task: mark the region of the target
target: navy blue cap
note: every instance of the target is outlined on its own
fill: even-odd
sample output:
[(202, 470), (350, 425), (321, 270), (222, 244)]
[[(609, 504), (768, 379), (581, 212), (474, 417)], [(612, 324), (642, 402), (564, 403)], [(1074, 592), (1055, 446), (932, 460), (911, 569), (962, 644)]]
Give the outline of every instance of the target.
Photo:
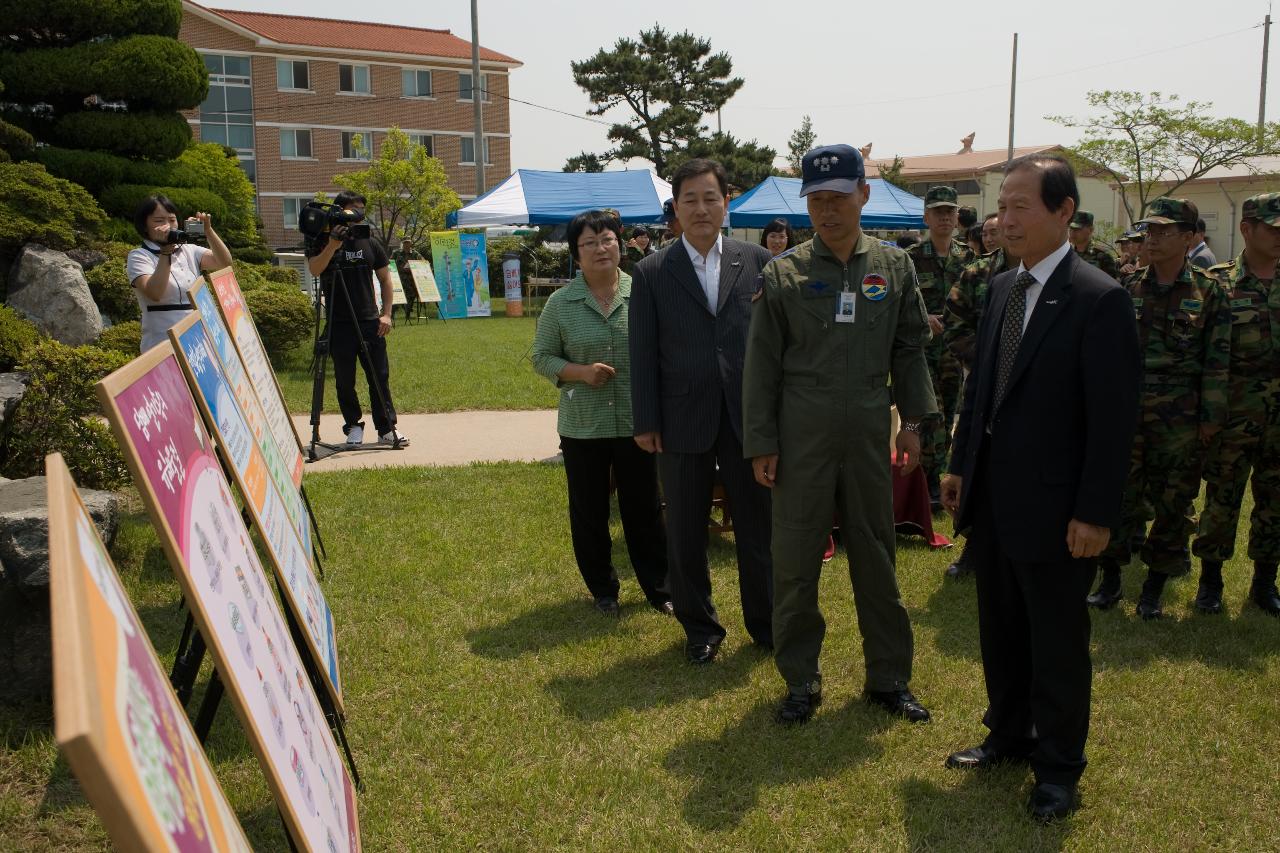
[(802, 183), (800, 195), (805, 196), (813, 192), (823, 190), (848, 194), (854, 192), (860, 179), (865, 177), (863, 158), (857, 149), (848, 145), (833, 145), (816, 148), (805, 154), (802, 160)]

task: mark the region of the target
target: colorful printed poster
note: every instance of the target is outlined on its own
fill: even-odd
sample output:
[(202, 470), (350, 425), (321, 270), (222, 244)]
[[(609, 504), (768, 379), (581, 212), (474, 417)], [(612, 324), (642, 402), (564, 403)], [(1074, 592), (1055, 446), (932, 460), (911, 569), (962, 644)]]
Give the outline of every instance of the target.
[[(300, 447), (291, 440), (282, 448), (267, 427), (266, 415), (247, 375), (241, 357), (224, 323), (215, 299), (206, 283), (199, 281), (187, 292), (214, 343), (217, 356), (241, 410), (253, 433), (266, 460), (274, 482), (284, 498), (289, 499), (289, 492), (298, 492), (304, 463)], [(299, 491), (296, 499), (301, 512), (305, 517), (305, 507)], [(310, 532), (309, 527), (302, 534), (305, 544), (310, 549)]]
[[(231, 267), (206, 275), (221, 310), (223, 319), (239, 352), (246, 372), (256, 392), (267, 420), (267, 424), (279, 447), (286, 448), (291, 443), (298, 448), (302, 446), (285, 406), (282, 393), (249, 312)], [(297, 482), (301, 484), (301, 473), (299, 469)], [(290, 458), (282, 449), (282, 457)]]
[[(215, 347), (200, 316), (194, 312), (168, 331), (203, 416), (229, 465), (240, 492), (267, 549), (270, 560), (286, 592), (286, 603), (305, 627), (311, 656), (329, 676), (331, 694), (337, 708), (342, 708), (332, 614), (316, 578), (310, 552), (300, 539), (296, 525), (291, 525), (285, 502), (267, 472), (267, 463), (247, 423), (214, 351)], [(304, 533), (308, 530), (305, 512), (299, 522)]]
[(422, 259), (413, 259), (408, 262), (408, 266), (414, 281), (419, 297), (419, 301), (424, 303), (441, 302), (441, 295), (434, 276), (430, 262)]
[(46, 458), (49, 515), (50, 587), (55, 693), (55, 734), (62, 751), (117, 849), (155, 851), (248, 851), (252, 850), (217, 780), (117, 574), (60, 454)]
[[(392, 306), (401, 305), (407, 305), (407, 299), (403, 284), (400, 280), (396, 263), (393, 259), (388, 265), (391, 278), (393, 295), (392, 302)], [(379, 311), (381, 309), (381, 291), (380, 287), (375, 287), (378, 294)]]
[(440, 317), (444, 319), (459, 319), (468, 317), (468, 297), (458, 231), (432, 232), (430, 236), (436, 284), (440, 288), (441, 298), (438, 308)]
[(301, 850), (360, 850), (358, 816), (353, 787), (303, 663), (214, 452), (172, 347), (167, 343), (154, 348), (98, 383), (103, 407), (177, 577), (185, 599), (261, 765), (290, 835)]
[(467, 304), (466, 308), (468, 317), (490, 317), (491, 313), (486, 236), (484, 233), (460, 233), (459, 238), (463, 270), (463, 280), (466, 290)]

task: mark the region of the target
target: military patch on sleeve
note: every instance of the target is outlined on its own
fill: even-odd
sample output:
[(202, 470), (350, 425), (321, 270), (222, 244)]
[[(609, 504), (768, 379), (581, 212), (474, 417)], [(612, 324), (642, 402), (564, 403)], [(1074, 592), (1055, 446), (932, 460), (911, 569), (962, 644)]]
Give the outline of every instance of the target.
[(1179, 310), (1188, 311), (1198, 311), (1202, 309), (1202, 300), (1186, 298), (1188, 299), (1182, 299), (1179, 305)]

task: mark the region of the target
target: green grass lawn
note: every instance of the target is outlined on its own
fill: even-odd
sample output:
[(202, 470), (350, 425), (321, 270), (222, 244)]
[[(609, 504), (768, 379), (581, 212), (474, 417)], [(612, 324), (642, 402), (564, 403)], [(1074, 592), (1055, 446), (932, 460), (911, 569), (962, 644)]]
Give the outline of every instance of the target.
[[(697, 669), (684, 663), (679, 625), (650, 611), (629, 572), (619, 533), (614, 555), (623, 573), (623, 618), (611, 622), (593, 612), (570, 554), (562, 470), (553, 466), (504, 464), (450, 469), (400, 469), (309, 475), (307, 484), (330, 550), (326, 588), (337, 622), (352, 743), (367, 787), (360, 800), (365, 850), (639, 850), (1103, 850), (1276, 849), (1280, 844), (1276, 748), (1280, 741), (1280, 622), (1246, 606), (1248, 568), (1240, 557), (1226, 568), (1228, 612), (1218, 617), (1192, 616), (1193, 580), (1170, 584), (1165, 621), (1144, 624), (1131, 611), (1142, 578), (1136, 566), (1126, 575), (1126, 607), (1095, 617), (1093, 719), (1081, 812), (1063, 824), (1040, 828), (1022, 813), (1031, 777), (1014, 767), (976, 776), (943, 769), (946, 753), (981, 741), (984, 692), (977, 643), (974, 584), (941, 581), (952, 553), (928, 551), (919, 539), (899, 539), (899, 576), (916, 634), (914, 690), (935, 714), (932, 723), (914, 727), (863, 705), (860, 646), (842, 551), (824, 572), (821, 593), (829, 628), (823, 662), (827, 700), (809, 726), (784, 730), (770, 720), (783, 687), (770, 659), (747, 643), (736, 598), (730, 539), (715, 539), (711, 553), (717, 599), (729, 636), (715, 665)], [(0, 709), (0, 850), (102, 848), (105, 836), (50, 740), (47, 708)], [(161, 656), (171, 657), (180, 627), (175, 586), (145, 519), (134, 516), (113, 551)], [(257, 848), (284, 849), (263, 777), (229, 708), (222, 708), (208, 744), (217, 774)]]
[[(553, 385), (534, 371), (529, 356), (536, 324), (532, 317), (508, 318), (499, 312), (490, 318), (406, 323), (398, 309), (395, 329), (388, 339), (391, 393), (398, 413), (427, 413), (472, 410), (519, 410), (556, 408), (558, 395)], [(310, 412), (312, 393), (310, 358), (312, 343), (308, 342), (275, 367), (290, 412), (300, 413)], [(337, 413), (331, 362), (325, 387), (324, 412)], [(356, 387), (364, 404), (368, 406), (368, 389), (362, 372), (358, 367)]]

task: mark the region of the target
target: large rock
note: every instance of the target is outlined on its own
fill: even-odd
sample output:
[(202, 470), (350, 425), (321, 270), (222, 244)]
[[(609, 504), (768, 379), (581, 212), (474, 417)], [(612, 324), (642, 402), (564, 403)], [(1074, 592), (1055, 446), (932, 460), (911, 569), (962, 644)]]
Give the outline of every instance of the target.
[(84, 248), (77, 248), (69, 250), (65, 253), (69, 258), (79, 264), (83, 270), (87, 271), (109, 260), (109, 256), (105, 253), (99, 250)]
[[(52, 670), (49, 595), (48, 515), (45, 477), (0, 482), (0, 703), (50, 696), (52, 684)], [(104, 541), (109, 544), (114, 538), (119, 522), (120, 500), (115, 493), (81, 489), (81, 495)]]
[(27, 385), (27, 374), (19, 372), (0, 373), (0, 432), (25, 392)]
[(102, 319), (91, 294), (81, 266), (61, 252), (36, 244), (27, 244), (19, 254), (10, 274), (7, 302), (30, 320), (44, 333), (65, 344), (76, 346), (92, 343), (99, 337), (103, 329)]

